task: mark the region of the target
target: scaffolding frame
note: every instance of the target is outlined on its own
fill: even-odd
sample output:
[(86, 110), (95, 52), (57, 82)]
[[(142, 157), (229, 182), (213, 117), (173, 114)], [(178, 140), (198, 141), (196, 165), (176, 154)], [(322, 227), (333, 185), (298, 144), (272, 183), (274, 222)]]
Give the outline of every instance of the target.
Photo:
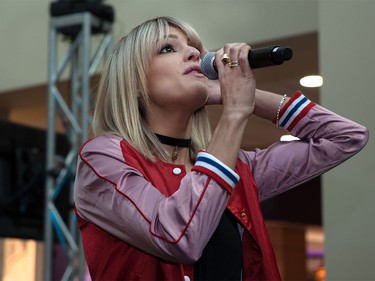
[[(112, 29), (112, 23), (103, 20), (88, 12), (81, 12), (55, 17), (51, 17), (49, 29), (48, 109), (48, 123), (46, 143), (46, 173), (44, 227), (44, 280), (53, 280), (53, 250), (55, 243), (55, 234), (66, 254), (67, 264), (61, 280), (83, 280), (86, 266), (82, 245), (73, 206), (73, 187), (77, 158), (80, 145), (88, 139), (90, 126), (92, 121), (90, 107), (92, 98), (90, 92), (90, 79), (94, 74), (102, 59), (111, 49), (113, 40)], [(63, 28), (73, 28), (77, 28), (77, 34), (73, 37), (69, 47), (58, 64), (58, 36)], [(66, 155), (58, 155), (56, 149), (56, 126), (57, 116), (61, 119), (69, 148)], [(68, 204), (69, 212), (68, 220), (65, 222), (55, 203), (60, 193), (63, 188), (69, 188), (69, 200)], [(59, 91), (57, 84), (70, 65), (70, 105), (66, 102)], [(91, 41), (94, 28), (101, 31), (94, 33), (102, 36), (101, 41), (91, 59), (92, 46)]]

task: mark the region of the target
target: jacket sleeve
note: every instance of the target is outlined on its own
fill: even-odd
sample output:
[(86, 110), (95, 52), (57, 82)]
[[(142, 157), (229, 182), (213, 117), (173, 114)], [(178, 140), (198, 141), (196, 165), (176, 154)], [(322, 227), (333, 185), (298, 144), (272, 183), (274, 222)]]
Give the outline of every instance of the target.
[(120, 146), (121, 139), (115, 137), (103, 136), (90, 141), (82, 147), (78, 160), (74, 194), (76, 212), (81, 218), (96, 225), (121, 240), (148, 253), (170, 261), (181, 263), (191, 263), (197, 260), (216, 227), (226, 206), (231, 192), (239, 178), (237, 174), (213, 156), (203, 151), (198, 154), (197, 161), (191, 172), (184, 177), (178, 190), (169, 197), (163, 195), (143, 177), (139, 171), (126, 163), (122, 154)]
[(288, 102), (283, 108), (280, 114), (280, 126), (288, 130), (290, 134), (299, 138), (299, 140), (293, 141), (281, 141), (273, 144), (265, 149), (257, 149), (251, 152), (240, 151), (240, 159), (249, 165), (257, 185), (260, 198), (261, 201), (275, 196), (326, 172), (345, 161), (360, 151), (366, 144), (368, 140), (368, 131), (365, 127), (332, 112), (314, 103), (309, 100), (298, 91)]

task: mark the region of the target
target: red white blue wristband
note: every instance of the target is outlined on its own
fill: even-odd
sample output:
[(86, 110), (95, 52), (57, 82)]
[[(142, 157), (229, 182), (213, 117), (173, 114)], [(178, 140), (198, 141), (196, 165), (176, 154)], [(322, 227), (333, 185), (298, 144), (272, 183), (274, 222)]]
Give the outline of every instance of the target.
[(237, 174), (230, 168), (215, 157), (207, 152), (203, 151), (200, 151), (197, 156), (197, 159), (193, 168), (191, 169), (193, 170), (205, 173), (211, 177), (221, 185), (230, 193), (234, 188), (238, 182), (240, 178), (238, 174)]
[[(311, 101), (306, 97), (299, 91), (290, 98), (290, 99), (281, 109), (279, 113), (278, 126), (282, 127), (290, 131), (294, 128), (297, 123), (302, 119), (315, 104), (315, 103)], [(274, 122), (276, 123), (276, 119)]]

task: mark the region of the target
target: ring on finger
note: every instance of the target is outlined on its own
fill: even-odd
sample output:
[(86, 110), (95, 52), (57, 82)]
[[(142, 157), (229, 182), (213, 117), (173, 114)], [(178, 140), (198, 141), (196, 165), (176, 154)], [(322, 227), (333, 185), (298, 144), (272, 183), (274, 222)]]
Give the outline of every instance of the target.
[(222, 61), (224, 65), (229, 64), (233, 63), (232, 62), (230, 58), (228, 53), (224, 53), (221, 59), (221, 61)]
[(240, 65), (241, 64), (237, 61), (231, 61), (230, 63), (229, 61), (229, 65), (232, 69), (232, 67), (236, 67)]

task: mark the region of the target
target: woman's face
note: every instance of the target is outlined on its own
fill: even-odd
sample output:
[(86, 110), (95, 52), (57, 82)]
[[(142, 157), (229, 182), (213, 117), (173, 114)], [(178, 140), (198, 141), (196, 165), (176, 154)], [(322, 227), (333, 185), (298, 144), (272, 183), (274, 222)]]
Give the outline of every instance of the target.
[(171, 113), (172, 111), (192, 113), (204, 105), (206, 101), (208, 93), (207, 88), (207, 78), (201, 73), (200, 66), (200, 52), (195, 48), (189, 45), (186, 35), (180, 30), (170, 26), (170, 32), (164, 43), (158, 53), (154, 55), (150, 63), (147, 75), (151, 101), (151, 110), (155, 109)]

